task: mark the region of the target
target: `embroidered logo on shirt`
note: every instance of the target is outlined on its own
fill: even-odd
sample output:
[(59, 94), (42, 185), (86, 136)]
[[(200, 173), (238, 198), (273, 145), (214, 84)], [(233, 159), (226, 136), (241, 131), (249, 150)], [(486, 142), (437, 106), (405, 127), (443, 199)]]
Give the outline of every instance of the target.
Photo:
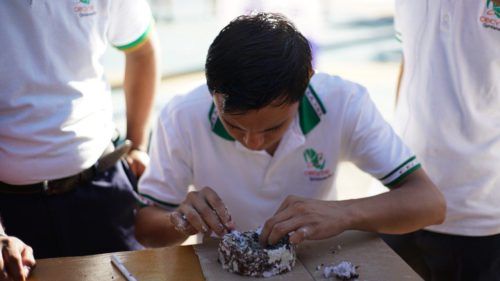
[(81, 17), (93, 16), (97, 13), (94, 4), (91, 3), (91, 0), (72, 0), (74, 1), (73, 10), (75, 13)]
[(480, 21), (483, 25), (483, 27), (493, 29), (499, 31), (500, 31), (500, 0), (486, 0), (486, 4), (483, 13), (480, 17)]
[(304, 151), (303, 156), (306, 163), (307, 167), (304, 174), (309, 177), (310, 181), (314, 181), (325, 180), (333, 175), (329, 169), (325, 169), (326, 161), (324, 158), (322, 153), (317, 153), (313, 148), (309, 148)]

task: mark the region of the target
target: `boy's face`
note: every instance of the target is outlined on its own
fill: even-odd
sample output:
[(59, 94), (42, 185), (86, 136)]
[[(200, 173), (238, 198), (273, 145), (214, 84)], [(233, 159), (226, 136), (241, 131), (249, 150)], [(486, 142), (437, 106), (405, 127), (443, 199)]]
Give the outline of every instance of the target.
[(222, 111), (223, 96), (216, 93), (213, 97), (219, 113), (220, 120), (229, 134), (247, 148), (251, 150), (264, 150), (273, 155), (287, 129), (293, 120), (298, 111), (299, 103), (290, 104), (286, 104), (278, 106), (269, 105), (263, 108), (246, 112), (242, 114), (229, 114)]

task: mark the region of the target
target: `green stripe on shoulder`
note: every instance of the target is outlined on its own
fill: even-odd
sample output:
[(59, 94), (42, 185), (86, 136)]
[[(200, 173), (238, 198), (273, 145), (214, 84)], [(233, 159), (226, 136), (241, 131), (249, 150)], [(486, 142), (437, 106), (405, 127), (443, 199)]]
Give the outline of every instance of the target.
[(315, 90), (312, 86), (313, 85), (309, 84), (308, 87), (311, 91), (313, 95), (319, 104), (323, 114), (327, 113), (326, 112), (326, 110), (321, 100)]
[(138, 46), (145, 41), (148, 37), (153, 27), (154, 23), (154, 22), (152, 19), (148, 27), (144, 33), (138, 38), (134, 41), (128, 44), (119, 46), (114, 46), (118, 49), (124, 51), (131, 49)]

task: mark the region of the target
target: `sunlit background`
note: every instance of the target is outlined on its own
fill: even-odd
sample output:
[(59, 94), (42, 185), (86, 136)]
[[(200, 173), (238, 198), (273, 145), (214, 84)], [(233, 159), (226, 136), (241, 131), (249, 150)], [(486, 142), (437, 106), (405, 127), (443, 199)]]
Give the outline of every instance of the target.
[[(149, 0), (156, 22), (156, 27), (161, 44), (162, 82), (155, 105), (154, 122), (158, 112), (171, 96), (188, 91), (204, 81), (203, 69), (206, 53), (210, 44), (220, 29), (236, 16), (254, 11), (269, 11), (283, 13), (294, 22), (299, 29), (310, 41), (313, 47), (315, 68), (319, 71), (341, 76), (364, 85), (382, 114), (388, 121), (392, 121), (397, 76), (401, 57), (401, 47), (394, 35), (393, 19), (394, 7), (393, 0), (360, 0), (354, 1), (334, 0), (170, 0)], [(104, 58), (107, 76), (113, 87), (113, 95), (115, 110), (115, 120), (120, 131), (125, 134), (125, 109), (121, 87), (124, 67), (123, 54), (110, 47)], [(339, 192), (331, 196), (339, 199), (365, 196), (370, 190), (371, 179), (350, 164), (342, 164), (337, 179)]]

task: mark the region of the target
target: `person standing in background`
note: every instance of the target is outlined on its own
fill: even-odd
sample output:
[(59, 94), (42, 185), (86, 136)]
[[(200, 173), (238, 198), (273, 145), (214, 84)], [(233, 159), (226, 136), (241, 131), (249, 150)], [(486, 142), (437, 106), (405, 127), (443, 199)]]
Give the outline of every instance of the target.
[(499, 0), (457, 1), (440, 0), (408, 1), (396, 0), (395, 27), (402, 41), (404, 62), (399, 88), (399, 96), (395, 118), (397, 131), (419, 158), (432, 180), (445, 195), (448, 208), (445, 222), (440, 225), (434, 225), (410, 234), (383, 237), (425, 280), (500, 280), (500, 143), (500, 4)]
[[(147, 146), (149, 119), (159, 78), (157, 51), (150, 8), (145, 0), (79, 0), (65, 1), (19, 0), (21, 1), (0, 1), (0, 35), (5, 42), (0, 60), (0, 213), (7, 234), (15, 236), (34, 249), (35, 258), (82, 255), (138, 249), (142, 247), (134, 238), (134, 215), (139, 199), (134, 190), (136, 178), (140, 176), (148, 163)], [(109, 44), (125, 52), (126, 64), (124, 84), (127, 113), (127, 139), (132, 140), (123, 147), (115, 150), (111, 144), (114, 128), (110, 88), (105, 78), (101, 58)], [(1, 263), (0, 271), (5, 267)], [(127, 161), (120, 161), (123, 156)]]

